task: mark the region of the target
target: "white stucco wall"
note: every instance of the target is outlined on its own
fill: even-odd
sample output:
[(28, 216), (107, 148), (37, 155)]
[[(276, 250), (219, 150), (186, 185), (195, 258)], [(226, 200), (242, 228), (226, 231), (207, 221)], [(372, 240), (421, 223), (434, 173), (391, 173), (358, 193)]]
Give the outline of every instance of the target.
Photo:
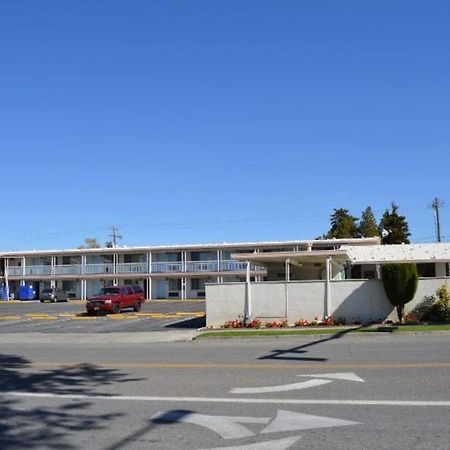
[[(280, 282), (251, 283), (252, 317), (264, 320), (287, 318), (291, 324), (300, 319), (312, 320), (316, 317), (323, 318), (325, 311), (326, 285), (324, 281), (296, 281), (288, 283)], [(364, 322), (389, 319), (396, 320), (396, 313), (385, 294), (382, 281), (378, 280), (345, 280), (345, 281), (331, 281), (330, 313), (335, 317), (343, 317), (349, 322), (354, 318), (358, 318)], [(207, 326), (221, 326), (227, 321), (242, 318), (244, 313), (246, 294), (246, 283), (230, 283), (218, 285), (206, 285), (206, 302)], [(423, 301), (425, 296), (434, 294), (437, 288), (446, 282), (450, 285), (450, 278), (434, 278), (420, 279), (417, 291), (413, 300), (404, 307), (406, 313)]]

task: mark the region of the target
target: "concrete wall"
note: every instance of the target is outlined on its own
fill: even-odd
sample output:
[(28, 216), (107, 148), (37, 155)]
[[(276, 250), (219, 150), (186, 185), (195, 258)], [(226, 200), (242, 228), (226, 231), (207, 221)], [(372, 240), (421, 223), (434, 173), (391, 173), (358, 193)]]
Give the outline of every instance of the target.
[[(290, 283), (279, 282), (251, 283), (252, 318), (260, 318), (263, 322), (273, 319), (287, 318), (291, 324), (300, 319), (312, 320), (316, 317), (322, 319), (326, 313), (326, 281), (295, 281)], [(396, 319), (396, 313), (394, 308), (389, 302), (385, 294), (383, 285), (381, 280), (344, 280), (340, 281), (331, 281), (330, 314), (336, 317), (343, 317), (349, 322), (356, 317), (365, 323), (374, 320)], [(242, 318), (244, 314), (246, 297), (246, 283), (226, 283), (206, 286), (206, 302), (207, 326), (221, 326), (227, 321)], [(423, 301), (426, 296), (434, 294), (437, 288), (446, 282), (450, 285), (450, 279), (445, 277), (420, 279), (417, 291), (413, 300), (404, 307), (406, 313)]]

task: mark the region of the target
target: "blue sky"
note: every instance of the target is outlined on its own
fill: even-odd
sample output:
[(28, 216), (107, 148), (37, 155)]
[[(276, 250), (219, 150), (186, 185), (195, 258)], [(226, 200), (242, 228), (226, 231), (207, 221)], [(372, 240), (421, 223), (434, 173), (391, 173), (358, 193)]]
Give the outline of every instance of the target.
[(96, 237), (101, 243), (108, 241), (112, 224), (120, 228), (122, 246), (297, 239), (312, 239), (327, 232), (333, 208), (346, 208), (357, 217), (369, 205), (378, 219), (394, 200), (409, 222), (412, 242), (431, 242), (435, 240), (434, 219), (430, 204), (436, 195), (447, 204), (441, 209), (442, 233), (450, 241), (450, 28), (448, 24), (450, 5), (449, 1), (213, 0), (66, 0), (1, 0), (0, 5), (0, 130), (2, 210), (0, 225), (0, 250), (71, 248), (82, 244), (85, 237)]

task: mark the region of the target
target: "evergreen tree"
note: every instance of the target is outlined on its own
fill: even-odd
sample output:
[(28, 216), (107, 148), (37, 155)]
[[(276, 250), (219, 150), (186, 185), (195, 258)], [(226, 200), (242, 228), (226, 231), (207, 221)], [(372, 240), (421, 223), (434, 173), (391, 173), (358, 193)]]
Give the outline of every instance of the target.
[(376, 221), (371, 207), (369, 206), (362, 213), (358, 229), (358, 233), (360, 237), (377, 237), (380, 235)]
[(398, 214), (398, 206), (392, 201), (391, 210), (390, 212), (387, 208), (383, 215), (379, 225), (379, 230), (382, 237), (382, 244), (399, 244), (403, 243), (408, 244), (410, 243), (409, 238), (410, 234), (408, 224), (405, 217)]
[(329, 231), (325, 236), (326, 239), (339, 238), (354, 238), (358, 236), (358, 228), (356, 223), (358, 219), (350, 215), (349, 210), (341, 208), (337, 209), (334, 209), (334, 212), (331, 217), (331, 227)]
[(379, 228), (381, 236), (381, 242), (384, 244), (409, 244), (409, 236), (411, 236), (406, 218), (398, 213), (398, 206), (392, 201), (391, 210), (390, 212), (387, 208), (382, 217), (381, 217)]

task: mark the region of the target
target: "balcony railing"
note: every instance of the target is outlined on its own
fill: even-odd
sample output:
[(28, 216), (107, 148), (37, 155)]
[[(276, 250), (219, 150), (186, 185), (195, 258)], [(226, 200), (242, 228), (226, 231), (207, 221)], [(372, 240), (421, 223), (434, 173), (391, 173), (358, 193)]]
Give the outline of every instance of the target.
[(114, 264), (86, 264), (84, 267), (82, 266), (84, 274), (88, 275), (103, 274), (113, 274), (114, 272)]
[[(247, 266), (245, 262), (229, 260), (223, 261), (204, 261), (186, 262), (184, 266), (182, 262), (155, 262), (150, 265), (150, 272), (149, 266), (146, 262), (132, 263), (120, 263), (116, 265), (116, 273), (114, 270), (114, 264), (110, 263), (94, 264), (57, 265), (53, 267), (49, 265), (31, 266), (25, 266), (25, 273), (22, 266), (12, 266), (8, 267), (8, 275), (13, 277), (27, 276), (43, 276), (92, 275), (135, 274), (143, 274), (148, 275), (152, 274), (177, 273), (181, 274), (187, 272), (191, 273), (222, 272), (245, 272)], [(250, 267), (251, 271), (259, 271), (264, 270), (266, 268), (252, 265)]]
[(117, 266), (117, 273), (124, 274), (131, 274), (148, 273), (148, 264), (146, 263), (119, 263)]
[(54, 270), (54, 274), (57, 275), (78, 275), (82, 273), (82, 266), (79, 264), (75, 265), (59, 265), (55, 266)]

